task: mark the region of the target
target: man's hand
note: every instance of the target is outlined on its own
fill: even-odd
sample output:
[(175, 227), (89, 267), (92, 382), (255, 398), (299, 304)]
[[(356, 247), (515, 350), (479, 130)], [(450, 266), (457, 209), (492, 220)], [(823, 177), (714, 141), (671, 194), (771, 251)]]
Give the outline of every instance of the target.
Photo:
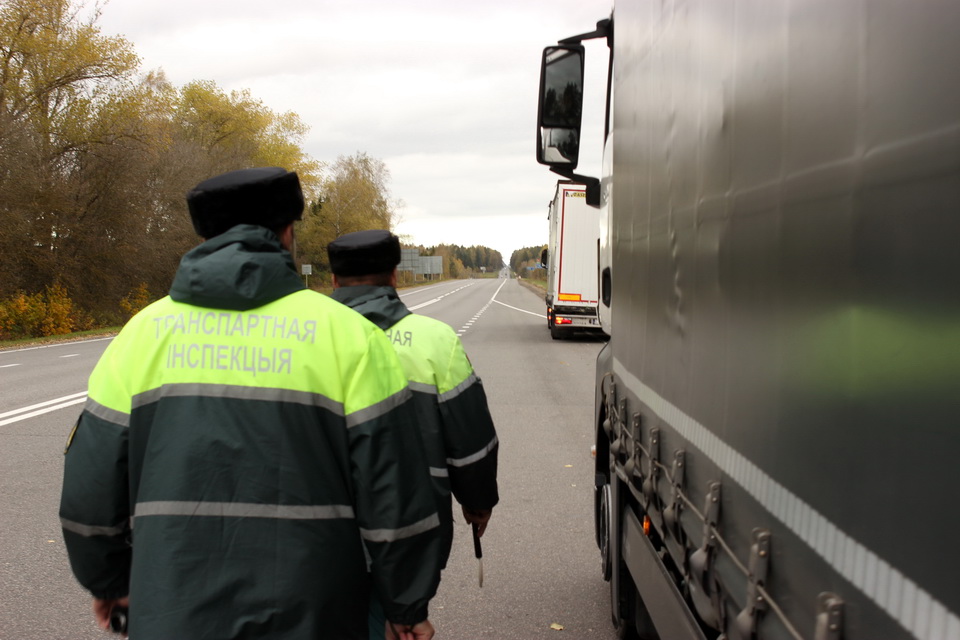
[[(129, 596), (117, 599), (93, 599), (93, 610), (96, 621), (99, 627), (105, 630), (110, 630), (110, 616), (114, 607), (129, 607)], [(123, 634), (125, 638), (127, 634)]]
[(428, 619), (414, 625), (404, 625), (394, 624), (388, 620), (386, 623), (386, 640), (430, 640), (434, 637), (435, 631), (433, 626)]
[(467, 523), (472, 525), (476, 524), (478, 528), (478, 536), (482, 537), (488, 523), (492, 514), (492, 509), (479, 510), (469, 509), (465, 506), (462, 506), (462, 512)]

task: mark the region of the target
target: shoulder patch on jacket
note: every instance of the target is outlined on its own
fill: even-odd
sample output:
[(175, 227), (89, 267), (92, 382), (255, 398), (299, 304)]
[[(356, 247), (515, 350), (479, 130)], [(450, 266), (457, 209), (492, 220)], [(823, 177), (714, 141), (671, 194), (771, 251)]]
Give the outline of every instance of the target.
[(80, 423), (80, 419), (79, 416), (76, 422), (70, 432), (67, 439), (64, 450), (64, 455), (66, 455), (75, 437), (78, 428)]

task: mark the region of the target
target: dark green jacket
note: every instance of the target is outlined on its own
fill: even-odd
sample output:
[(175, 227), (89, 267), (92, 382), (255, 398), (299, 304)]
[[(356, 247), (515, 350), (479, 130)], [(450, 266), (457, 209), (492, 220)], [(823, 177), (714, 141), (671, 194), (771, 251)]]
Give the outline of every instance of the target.
[(444, 564), (448, 556), (452, 537), (451, 491), (459, 503), (470, 509), (490, 509), (498, 503), (497, 472), (498, 440), (481, 380), (475, 373), (460, 340), (452, 328), (439, 320), (411, 313), (399, 298), (395, 289), (387, 286), (353, 286), (335, 289), (333, 298), (353, 308), (383, 329), (396, 350), (408, 378), (417, 410), (418, 421), (436, 491), (439, 497), (444, 538)]
[(439, 516), (420, 447), (405, 374), (383, 332), (354, 312), (302, 286), (290, 256), (266, 228), (242, 225), (195, 248), (183, 258), (169, 296), (138, 313), (112, 342), (89, 379), (89, 398), (67, 448), (60, 514), (71, 565), (80, 583), (100, 599), (131, 595), (130, 631), (137, 640), (185, 638), (365, 638), (371, 576), (389, 619), (402, 624), (422, 621), (439, 582)]

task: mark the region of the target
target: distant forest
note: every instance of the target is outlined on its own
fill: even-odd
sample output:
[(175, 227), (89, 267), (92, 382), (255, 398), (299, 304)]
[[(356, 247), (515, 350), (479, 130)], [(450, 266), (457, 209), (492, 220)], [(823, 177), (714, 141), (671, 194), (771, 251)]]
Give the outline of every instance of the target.
[(432, 247), (416, 246), (422, 256), (444, 256), (444, 262), (445, 276), (452, 278), (459, 278), (483, 271), (494, 274), (504, 267), (504, 261), (500, 252), (484, 246), (473, 246), (467, 247), (443, 244)]
[(535, 266), (539, 263), (542, 251), (547, 245), (538, 245), (540, 246), (522, 248), (513, 252), (510, 259), (510, 267), (515, 273), (520, 273), (530, 266)]

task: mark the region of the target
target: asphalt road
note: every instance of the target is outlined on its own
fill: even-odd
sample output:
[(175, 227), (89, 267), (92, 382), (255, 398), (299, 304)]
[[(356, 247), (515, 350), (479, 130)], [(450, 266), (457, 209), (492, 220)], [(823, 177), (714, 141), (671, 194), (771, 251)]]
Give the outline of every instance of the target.
[[(484, 384), (500, 438), (500, 500), (483, 541), (484, 586), (477, 587), (478, 568), (468, 527), (458, 520), (452, 556), (430, 611), (439, 639), (491, 638), (525, 640), (544, 637), (611, 640), (616, 637), (609, 621), (608, 588), (601, 578), (593, 531), (592, 462), (590, 457), (594, 360), (603, 342), (589, 338), (555, 341), (550, 338), (541, 297), (510, 278), (445, 282), (401, 291), (401, 297), (413, 311), (443, 320), (457, 330)], [(64, 443), (82, 405), (87, 375), (109, 341), (101, 340), (0, 352), (0, 501), (4, 514), (0, 521), (0, 640), (80, 639), (109, 637), (93, 625), (89, 597), (74, 581), (64, 552), (57, 515)]]

